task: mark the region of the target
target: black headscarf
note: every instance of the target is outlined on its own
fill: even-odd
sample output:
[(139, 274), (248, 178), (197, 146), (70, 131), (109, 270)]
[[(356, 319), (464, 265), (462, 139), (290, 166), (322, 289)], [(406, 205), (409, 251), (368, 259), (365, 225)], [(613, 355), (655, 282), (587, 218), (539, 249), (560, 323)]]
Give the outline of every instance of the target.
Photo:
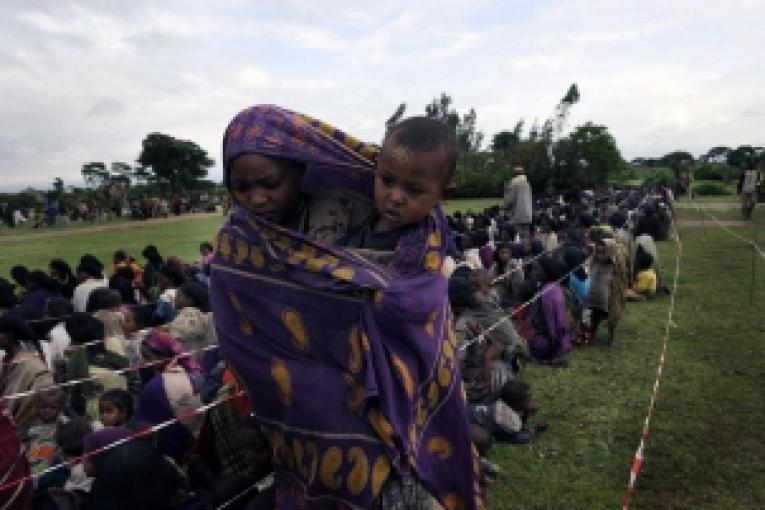
[(179, 287), (179, 291), (180, 291), (191, 299), (195, 307), (204, 312), (208, 312), (210, 308), (209, 303), (208, 289), (204, 284), (194, 281), (189, 280)]

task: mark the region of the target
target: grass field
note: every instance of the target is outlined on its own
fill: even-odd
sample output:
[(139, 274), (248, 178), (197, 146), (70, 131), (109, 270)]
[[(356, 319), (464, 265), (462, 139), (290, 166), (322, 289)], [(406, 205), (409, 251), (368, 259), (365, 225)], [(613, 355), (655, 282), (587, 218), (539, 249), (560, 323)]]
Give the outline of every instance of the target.
[[(683, 250), (675, 319), (671, 333), (666, 368), (647, 446), (644, 469), (637, 485), (633, 509), (765, 509), (765, 402), (762, 391), (765, 384), (765, 260), (756, 260), (756, 283), (750, 307), (751, 250), (712, 224), (683, 230)], [(491, 509), (606, 509), (620, 506), (655, 375), (669, 299), (665, 297), (653, 301), (630, 304), (613, 348), (598, 345), (574, 351), (566, 370), (526, 366), (521, 377), (532, 384), (540, 411), (536, 419), (550, 423), (550, 429), (528, 446), (496, 445), (491, 457), (504, 468), (504, 478), (490, 486)], [(210, 239), (224, 218), (219, 216), (187, 217), (175, 223), (128, 223), (113, 230), (94, 232), (73, 228), (60, 237), (47, 237), (42, 233), (19, 242), (0, 237), (0, 274), (7, 275), (12, 264), (23, 263), (30, 267), (45, 267), (52, 257), (62, 257), (74, 263), (81, 254), (89, 251), (109, 262), (112, 251), (122, 247), (137, 255), (146, 244), (155, 243), (163, 254), (195, 259), (199, 242)], [(665, 279), (671, 280), (676, 251), (673, 242), (659, 243)], [(480, 210), (499, 200), (450, 201), (448, 210)], [(765, 229), (765, 207), (757, 214), (759, 224)], [(695, 211), (679, 210), (680, 218), (691, 218)], [(749, 235), (751, 228), (735, 228), (742, 235)]]
[[(108, 230), (100, 231), (89, 230), (90, 226), (81, 224), (35, 230), (28, 228), (13, 229), (3, 228), (0, 232), (0, 276), (6, 277), (14, 264), (23, 264), (30, 268), (46, 268), (52, 258), (63, 258), (74, 267), (82, 254), (91, 252), (109, 266), (113, 252), (118, 249), (124, 249), (140, 259), (140, 253), (147, 244), (155, 244), (163, 255), (176, 255), (185, 260), (197, 260), (199, 243), (210, 240), (222, 223), (223, 215), (193, 215), (183, 217), (172, 223), (155, 220), (144, 222), (125, 220), (102, 224)], [(446, 212), (450, 214), (457, 210), (479, 212), (485, 208), (500, 203), (500, 199), (450, 200), (445, 206)], [(10, 240), (9, 236), (28, 236), (23, 240)]]
[[(757, 260), (753, 306), (749, 305), (753, 251), (718, 228), (685, 228), (675, 317), (659, 397), (645, 454), (645, 463), (632, 504), (635, 509), (752, 509), (765, 507), (765, 404), (762, 391), (765, 383), (765, 260)], [(498, 445), (492, 456), (505, 470), (505, 479), (490, 487), (492, 508), (535, 509), (593, 509), (620, 508), (631, 461), (637, 444), (655, 376), (669, 300), (664, 298), (648, 302), (630, 303), (613, 348), (598, 345), (574, 351), (568, 369), (526, 367), (521, 376), (532, 384), (540, 411), (537, 419), (550, 423), (550, 430), (529, 446)], [(659, 244), (665, 279), (671, 279), (676, 251), (673, 242)], [(736, 229), (743, 236), (749, 231)]]

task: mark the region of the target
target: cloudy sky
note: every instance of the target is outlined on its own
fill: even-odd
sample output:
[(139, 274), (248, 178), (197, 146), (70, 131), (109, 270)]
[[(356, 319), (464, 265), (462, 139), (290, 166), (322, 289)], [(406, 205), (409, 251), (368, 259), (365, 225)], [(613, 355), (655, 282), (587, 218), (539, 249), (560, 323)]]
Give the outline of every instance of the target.
[[(312, 114), (365, 139), (376, 142), (382, 135), (384, 121), (401, 101), (407, 102), (410, 114), (421, 113), (426, 102), (443, 91), (451, 94), (459, 111), (477, 108), (479, 128), (489, 137), (496, 131), (513, 127), (519, 119), (547, 118), (572, 81), (580, 86), (581, 100), (573, 109), (569, 127), (591, 120), (608, 126), (626, 158), (657, 155), (679, 148), (698, 154), (716, 144), (765, 144), (765, 2), (758, 0), (705, 1), (701, 0), (593, 1), (386, 1), (306, 0), (126, 1), (3, 0), (0, 9), (0, 188), (47, 187), (57, 175), (70, 185), (80, 181), (80, 166), (87, 161), (135, 161), (145, 134), (158, 131), (198, 142), (219, 162), (221, 133), (237, 110), (256, 103), (275, 103)], [(216, 164), (210, 177), (220, 179), (220, 166)]]

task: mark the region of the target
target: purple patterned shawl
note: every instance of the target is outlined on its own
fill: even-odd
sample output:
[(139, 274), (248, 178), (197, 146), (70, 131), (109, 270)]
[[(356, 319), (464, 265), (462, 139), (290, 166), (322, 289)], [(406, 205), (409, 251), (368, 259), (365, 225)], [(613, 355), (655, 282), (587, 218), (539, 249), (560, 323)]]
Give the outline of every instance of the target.
[[(447, 297), (447, 283), (440, 270), (450, 233), (439, 207), (401, 239), (392, 267), (381, 267), (345, 249), (319, 244), (307, 237), (236, 210), (218, 234), (215, 258), (212, 265), (211, 295), (221, 353), (247, 385), (254, 411), (270, 437), (276, 471), (302, 485), (313, 508), (321, 502), (344, 507), (369, 507), (392, 471), (405, 480), (415, 477), (448, 508), (483, 508), (483, 495), (479, 485), (479, 460), (469, 442), (466, 412)], [(307, 162), (304, 186), (309, 194), (313, 186), (356, 191), (371, 198), (374, 149), (316, 120), (272, 106), (257, 106), (240, 113), (231, 123), (224, 138), (224, 169), (242, 153), (262, 153)]]

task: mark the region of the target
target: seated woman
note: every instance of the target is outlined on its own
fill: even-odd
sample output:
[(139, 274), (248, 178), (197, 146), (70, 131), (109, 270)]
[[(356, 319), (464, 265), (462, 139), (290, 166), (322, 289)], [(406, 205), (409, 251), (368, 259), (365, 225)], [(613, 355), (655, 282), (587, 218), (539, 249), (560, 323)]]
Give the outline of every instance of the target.
[(565, 365), (565, 355), (572, 349), (573, 337), (572, 330), (569, 321), (564, 293), (560, 285), (557, 281), (564, 273), (560, 263), (548, 255), (544, 255), (538, 259), (539, 280), (542, 285), (540, 298), (531, 305), (533, 310), (532, 320), (534, 328), (534, 336), (529, 342), (529, 351), (531, 356), (540, 363), (557, 366)]
[[(415, 133), (403, 140), (390, 134), (398, 149), (378, 157), (378, 174), (372, 171), (375, 150), (318, 121), (277, 107), (257, 106), (236, 115), (224, 135), (224, 180), (237, 207), (218, 235), (210, 287), (221, 354), (247, 386), (255, 415), (271, 441), (275, 476), (275, 495), (263, 503), (278, 507), (345, 508), (426, 508), (437, 498), (442, 504), (472, 509), (484, 505), (477, 485), (481, 462), (470, 447), (465, 403), (458, 388), (460, 379), (454, 335), (451, 331), (445, 279), (440, 272), (450, 235), (441, 209), (432, 205), (416, 212), (425, 217), (411, 225), (398, 207), (377, 208), (378, 217), (365, 221), (366, 214), (355, 215), (355, 201), (321, 200), (329, 193), (352, 193), (370, 202), (378, 190), (393, 191), (410, 206), (408, 195), (419, 190), (404, 187), (397, 172), (426, 153), (430, 162), (443, 161), (442, 143), (427, 133)], [(349, 246), (394, 251), (391, 264), (380, 265), (352, 251), (326, 245), (349, 231), (356, 218), (360, 227)], [(440, 195), (445, 176), (435, 181)]]
[(208, 289), (204, 284), (189, 280), (177, 289), (175, 301), (175, 308), (178, 312), (174, 319), (163, 328), (180, 341), (186, 351), (193, 352), (193, 357), (199, 361), (205, 356), (201, 349), (215, 342), (215, 336), (211, 313), (209, 307)]
[(105, 391), (111, 389), (127, 389), (127, 378), (116, 371), (128, 367), (128, 362), (123, 350), (115, 351), (109, 348), (104, 339), (104, 326), (102, 322), (86, 313), (74, 313), (65, 320), (65, 327), (74, 348), (67, 354), (66, 369), (66, 379), (71, 380), (92, 377), (96, 380), (72, 386), (71, 406), (78, 414), (88, 417), (92, 422), (99, 418), (98, 404), (100, 395)]
[(178, 340), (168, 333), (159, 330), (155, 330), (144, 339), (141, 350), (143, 360), (147, 366), (143, 371), (147, 380), (139, 399), (139, 404), (136, 410), (136, 419), (155, 425), (177, 417), (180, 421), (162, 429), (157, 434), (157, 445), (158, 451), (178, 461), (184, 458), (192, 448), (201, 424), (201, 416), (192, 412), (203, 404), (198, 393), (204, 379), (201, 367), (187, 355)]
[(58, 290), (59, 286), (57, 282), (42, 271), (36, 270), (29, 273), (27, 279), (27, 293), (15, 311), (11, 313), (17, 314), (18, 317), (25, 320), (37, 320), (43, 318), (45, 311), (45, 305), (48, 300), (59, 296)]
[(653, 257), (648, 253), (641, 250), (637, 250), (635, 266), (637, 271), (632, 288), (627, 290), (625, 294), (627, 300), (634, 301), (639, 301), (655, 297), (657, 289), (657, 275), (653, 267)]
[[(0, 373), (0, 397), (7, 397), (20, 393), (37, 390), (53, 384), (53, 379), (43, 359), (43, 355), (35, 339), (35, 334), (24, 321), (14, 317), (0, 317), (0, 348), (5, 352)], [(6, 403), (15, 423), (19, 434), (23, 437), (35, 419), (36, 415), (33, 394), (20, 398), (14, 398)]]

